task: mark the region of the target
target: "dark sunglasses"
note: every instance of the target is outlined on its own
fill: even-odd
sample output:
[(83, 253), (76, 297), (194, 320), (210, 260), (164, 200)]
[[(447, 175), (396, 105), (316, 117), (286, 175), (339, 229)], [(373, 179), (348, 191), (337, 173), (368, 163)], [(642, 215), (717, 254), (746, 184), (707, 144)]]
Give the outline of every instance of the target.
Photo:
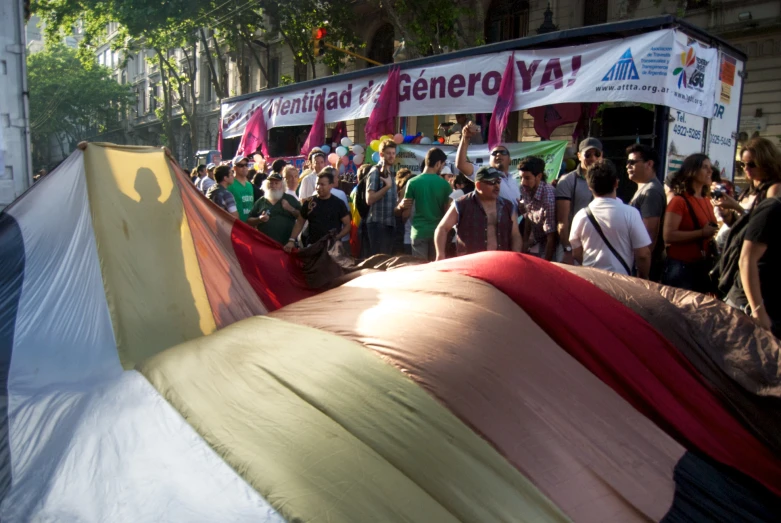
[(493, 150), (495, 151), (491, 151), (490, 155), (493, 156), (509, 156), (509, 152), (506, 150)]
[(248, 167), (248, 163), (238, 163), (240, 164), (236, 164), (235, 167), (245, 168)]
[(482, 183), (493, 186), (499, 185), (501, 184), (501, 180), (497, 179), (494, 179), (490, 180), (478, 180)]
[(590, 151), (585, 154), (585, 156), (588, 160), (589, 159), (593, 156), (597, 158), (600, 158), (602, 155), (602, 153), (598, 151), (596, 151), (592, 152)]
[(745, 169), (746, 167), (751, 168), (753, 169), (757, 167), (757, 164), (753, 161), (751, 161), (747, 163), (740, 161), (742, 162), (738, 162), (739, 167)]
[(643, 163), (646, 161), (644, 160), (633, 160), (629, 159), (628, 161), (627, 159), (626, 165), (631, 166), (633, 166), (638, 163)]

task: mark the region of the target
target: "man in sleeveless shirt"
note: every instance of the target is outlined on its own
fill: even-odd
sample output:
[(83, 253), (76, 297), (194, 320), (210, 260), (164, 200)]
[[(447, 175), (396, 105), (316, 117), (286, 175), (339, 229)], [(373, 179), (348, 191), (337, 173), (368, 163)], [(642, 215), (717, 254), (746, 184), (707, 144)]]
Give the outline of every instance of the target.
[(500, 197), (500, 187), (504, 174), (493, 167), (484, 166), (479, 169), (475, 176), (476, 183), (475, 191), (460, 198), (450, 208), (437, 227), (435, 234), (436, 252), (436, 260), (446, 259), (447, 234), (455, 225), (456, 231), (457, 254), (462, 255), (485, 251), (498, 250), (520, 252), (522, 240), (517, 224), (517, 213), (512, 202)]

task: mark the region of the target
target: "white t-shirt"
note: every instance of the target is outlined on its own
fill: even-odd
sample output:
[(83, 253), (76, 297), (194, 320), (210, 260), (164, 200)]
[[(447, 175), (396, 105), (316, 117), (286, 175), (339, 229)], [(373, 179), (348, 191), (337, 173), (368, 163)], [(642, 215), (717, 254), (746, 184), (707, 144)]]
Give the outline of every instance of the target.
[(215, 180), (207, 176), (202, 179), (199, 186), (198, 187), (204, 195), (208, 190), (208, 189), (216, 183)]
[(288, 189), (287, 191), (286, 189), (286, 194), (287, 194), (292, 196), (298, 200), (298, 196), (294, 190), (292, 190)]
[(590, 208), (605, 236), (613, 247), (631, 268), (634, 263), (634, 250), (651, 245), (651, 241), (638, 210), (622, 202), (616, 198), (597, 197), (586, 207), (576, 213), (572, 223), (569, 240), (573, 249), (583, 246), (583, 266), (593, 267), (626, 275), (626, 270), (605, 244), (596, 229), (587, 216), (586, 209)]
[(461, 189), (456, 189), (449, 196), (451, 200), (455, 201), (459, 198), (463, 196), (464, 196), (464, 191)]
[[(509, 200), (513, 205), (513, 211), (517, 213), (518, 209), (518, 202), (521, 196), (519, 182), (513, 178), (513, 177), (506, 173), (506, 176), (502, 177), (500, 188), (500, 197)], [(472, 164), (473, 170), (472, 175), (468, 176), (469, 179), (474, 182), (477, 171), (480, 167), (476, 164)]]
[(298, 191), (299, 194), (302, 199), (311, 196), (315, 194), (316, 190), (317, 177), (314, 171), (309, 170), (305, 172), (309, 173), (303, 177), (302, 177)]

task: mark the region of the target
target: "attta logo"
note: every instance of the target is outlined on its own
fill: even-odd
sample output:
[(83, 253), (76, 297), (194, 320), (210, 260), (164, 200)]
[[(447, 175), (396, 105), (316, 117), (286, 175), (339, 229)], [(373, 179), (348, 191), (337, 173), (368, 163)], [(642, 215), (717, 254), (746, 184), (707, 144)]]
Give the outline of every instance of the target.
[(697, 57), (693, 48), (689, 47), (687, 51), (680, 53), (680, 66), (673, 69), (673, 75), (678, 76), (678, 87), (694, 89), (701, 91), (704, 89), (705, 81), (705, 74), (709, 61), (701, 58)]
[(631, 48), (626, 50), (624, 54), (619, 59), (610, 69), (601, 81), (611, 81), (634, 80), (639, 79), (639, 75), (632, 56)]

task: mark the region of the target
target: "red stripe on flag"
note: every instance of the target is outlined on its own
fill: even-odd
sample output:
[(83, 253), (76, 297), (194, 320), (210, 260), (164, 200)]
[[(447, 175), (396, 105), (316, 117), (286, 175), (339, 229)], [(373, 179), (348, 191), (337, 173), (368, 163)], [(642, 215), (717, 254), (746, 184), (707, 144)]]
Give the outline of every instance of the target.
[(279, 244), (241, 221), (235, 219), (231, 233), (231, 241), (244, 275), (269, 311), (274, 310), (302, 299), (312, 296), (317, 293), (308, 288), (299, 265), (294, 257), (284, 252)]
[(668, 340), (637, 314), (590, 283), (552, 264), (532, 257), (503, 252), (489, 252), (445, 261), (427, 266), (434, 270), (460, 273), (485, 281), (503, 292), (528, 313), (540, 327), (564, 349), (640, 411), (690, 450), (697, 450), (756, 479), (777, 495), (781, 494), (781, 463), (770, 451), (741, 425), (710, 392), (701, 381), (702, 377)]

